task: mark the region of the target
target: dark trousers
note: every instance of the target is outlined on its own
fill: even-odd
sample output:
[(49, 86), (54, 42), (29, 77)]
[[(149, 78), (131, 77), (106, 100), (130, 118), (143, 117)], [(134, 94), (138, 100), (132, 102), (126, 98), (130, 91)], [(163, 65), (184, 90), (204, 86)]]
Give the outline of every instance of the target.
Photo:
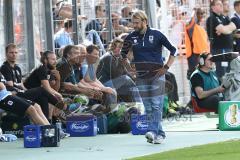
[(207, 109), (212, 109), (216, 111), (217, 113), (218, 109), (218, 105), (220, 100), (221, 102), (221, 97), (220, 97), (217, 95), (214, 95), (210, 96), (201, 100), (197, 100), (199, 101), (197, 102), (199, 107)]
[[(166, 81), (165, 88), (166, 86), (165, 90), (167, 93), (169, 101), (173, 101), (175, 102), (179, 100), (178, 92), (178, 88), (175, 76), (174, 74), (168, 71), (165, 75)], [(169, 82), (172, 88), (171, 89), (167, 89), (168, 85), (167, 86), (167, 82)]]
[[(222, 62), (215, 62), (216, 66), (216, 73), (219, 79), (221, 80), (225, 73), (229, 72), (230, 70), (230, 66), (228, 62), (228, 66), (222, 66)], [(224, 53), (233, 51), (231, 50), (233, 49), (213, 49), (212, 47), (211, 52), (213, 55)]]
[(35, 88), (29, 89), (24, 92), (19, 92), (18, 91), (17, 96), (22, 97), (24, 98), (32, 101), (35, 102), (40, 105), (43, 112), (47, 119), (48, 117), (49, 119), (49, 110), (48, 103), (53, 104), (51, 105), (56, 105), (58, 102), (57, 98), (55, 97), (47, 91), (42, 87), (39, 87)]

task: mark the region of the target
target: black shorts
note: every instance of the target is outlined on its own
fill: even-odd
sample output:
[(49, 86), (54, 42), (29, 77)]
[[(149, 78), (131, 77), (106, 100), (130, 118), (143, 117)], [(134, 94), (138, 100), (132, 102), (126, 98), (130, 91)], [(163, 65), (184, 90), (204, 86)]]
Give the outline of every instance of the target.
[(4, 110), (15, 114), (22, 117), (26, 115), (25, 114), (26, 110), (31, 106), (29, 105), (33, 105), (34, 103), (30, 101), (23, 98), (22, 98), (15, 96), (10, 95), (8, 96), (4, 99), (5, 100), (0, 101), (0, 108)]

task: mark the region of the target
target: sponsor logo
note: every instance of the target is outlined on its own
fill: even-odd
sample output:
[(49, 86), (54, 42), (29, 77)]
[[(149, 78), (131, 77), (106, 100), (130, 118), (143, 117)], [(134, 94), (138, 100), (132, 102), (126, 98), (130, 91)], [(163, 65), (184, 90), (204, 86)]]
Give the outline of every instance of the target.
[(70, 127), (72, 131), (77, 132), (87, 132), (85, 131), (89, 130), (90, 127), (88, 123), (82, 122), (75, 122), (73, 123), (72, 123)]
[(26, 141), (31, 142), (33, 142), (37, 140), (37, 137), (33, 136), (34, 135), (30, 135), (26, 137), (25, 136)]
[(148, 126), (147, 122), (145, 121), (138, 121), (136, 124), (136, 128), (140, 130), (147, 130)]

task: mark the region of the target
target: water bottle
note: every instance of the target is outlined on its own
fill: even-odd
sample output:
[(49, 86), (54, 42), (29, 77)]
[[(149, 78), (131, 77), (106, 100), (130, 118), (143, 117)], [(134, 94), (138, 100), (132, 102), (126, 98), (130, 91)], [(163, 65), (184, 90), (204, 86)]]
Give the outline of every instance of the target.
[(61, 122), (57, 122), (56, 125), (56, 127), (60, 130), (62, 130), (62, 123)]

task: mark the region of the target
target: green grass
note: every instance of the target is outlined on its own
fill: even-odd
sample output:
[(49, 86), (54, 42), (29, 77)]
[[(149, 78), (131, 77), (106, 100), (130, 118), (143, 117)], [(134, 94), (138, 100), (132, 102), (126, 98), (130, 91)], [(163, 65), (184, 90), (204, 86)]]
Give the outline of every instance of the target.
[(231, 140), (233, 141), (228, 141), (219, 143), (215, 143), (211, 144), (197, 146), (180, 149), (164, 152), (147, 156), (140, 157), (131, 159), (132, 160), (239, 160), (240, 158), (240, 140)]

